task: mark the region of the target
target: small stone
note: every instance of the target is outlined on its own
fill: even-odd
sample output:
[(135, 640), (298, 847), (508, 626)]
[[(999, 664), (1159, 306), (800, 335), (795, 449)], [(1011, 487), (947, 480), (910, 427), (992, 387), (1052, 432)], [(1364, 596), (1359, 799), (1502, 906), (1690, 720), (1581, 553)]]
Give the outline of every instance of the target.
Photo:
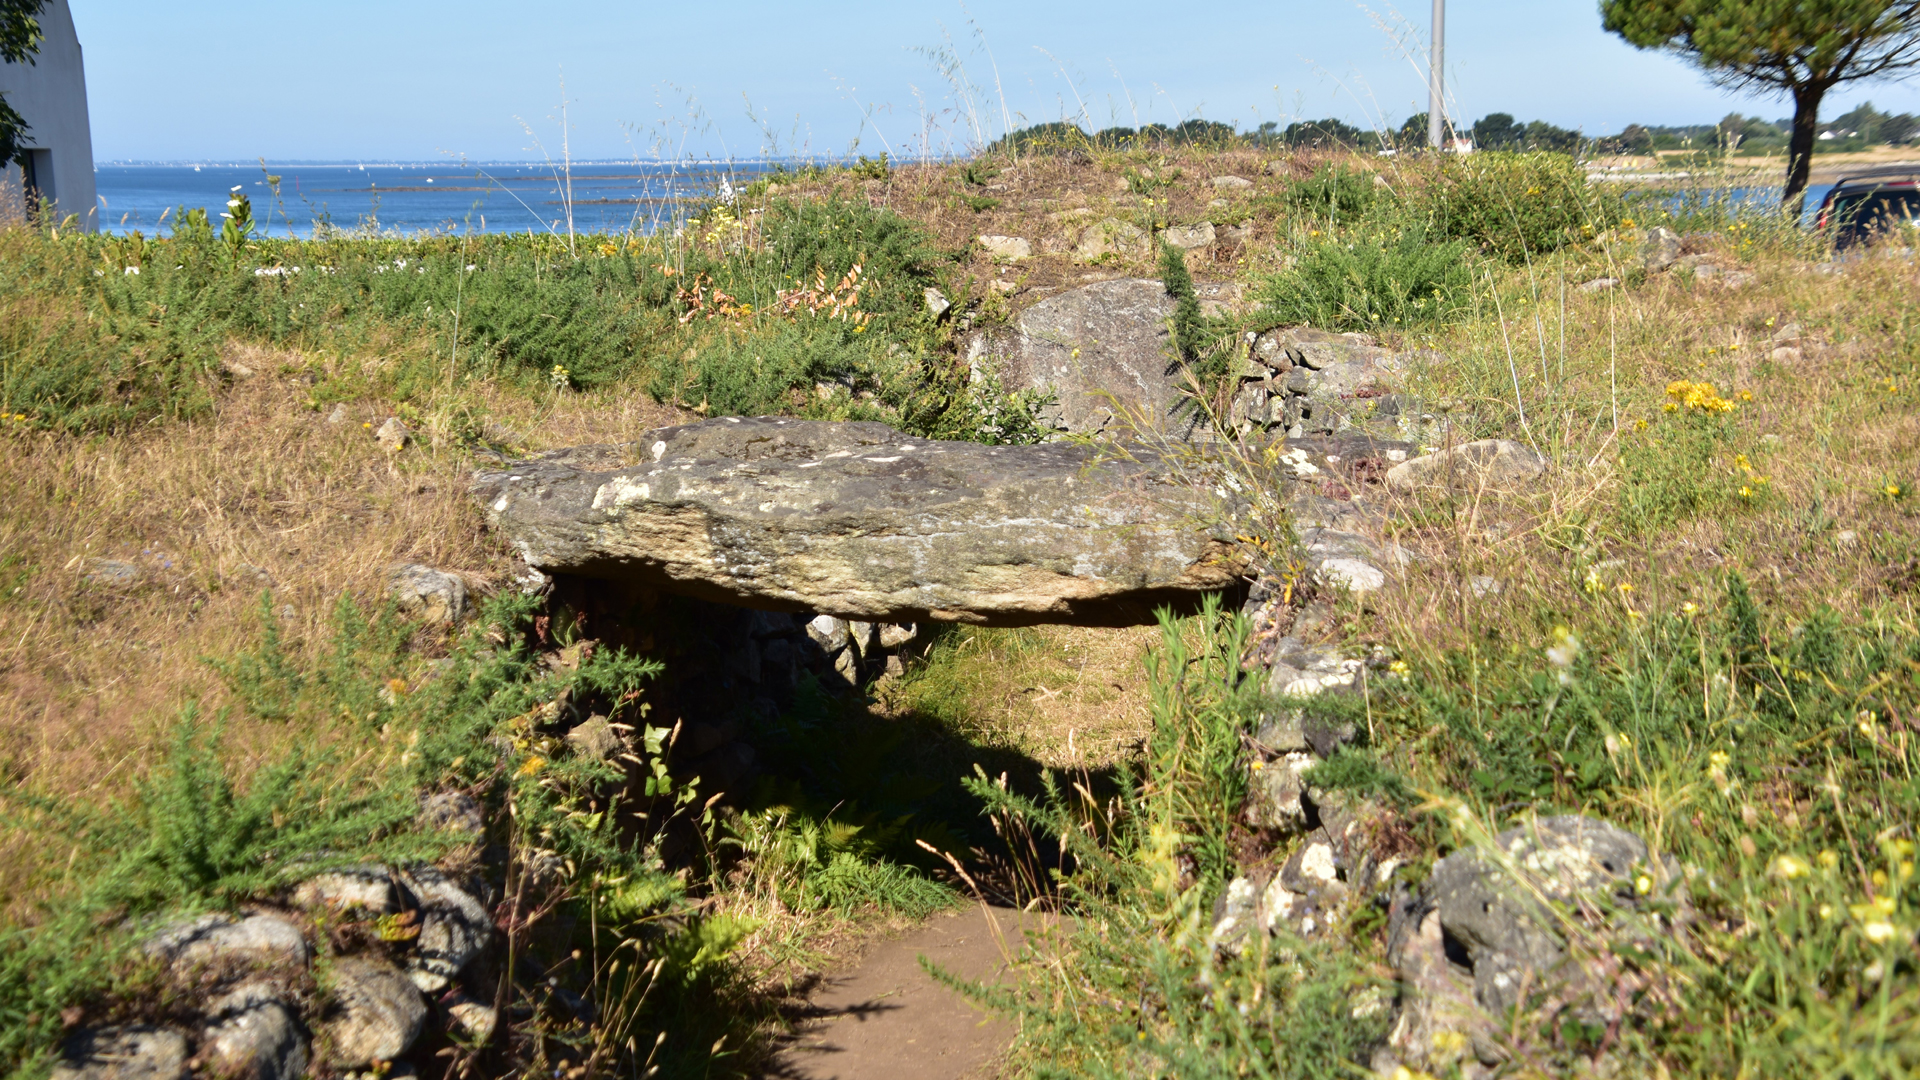
[(1387, 581), (1385, 573), (1378, 568), (1360, 559), (1348, 558), (1327, 559), (1320, 567), (1322, 575), (1331, 584), (1355, 593), (1363, 593), (1376, 591), (1384, 587)]
[(1212, 222), (1202, 222), (1196, 225), (1172, 226), (1162, 232), (1161, 239), (1166, 245), (1184, 250), (1198, 249), (1212, 246), (1216, 241), (1216, 233)]
[(566, 737), (567, 741), (579, 754), (604, 762), (626, 748), (625, 742), (613, 728), (605, 716), (595, 714), (569, 731)]
[(983, 235), (977, 238), (981, 246), (993, 260), (1005, 262), (1015, 262), (1031, 258), (1033, 254), (1032, 244), (1026, 238), (998, 235)]
[(420, 820), (431, 829), (459, 832), (477, 841), (484, 838), (487, 824), (484, 807), (474, 796), (462, 791), (445, 791), (431, 794), (423, 798)]
[[(1266, 715), (1253, 737), (1259, 748), (1269, 753), (1276, 754), (1304, 751), (1310, 748), (1304, 730), (1304, 713), (1298, 709), (1282, 709), (1277, 715)], [(1277, 666), (1270, 673), (1269, 691), (1278, 697), (1281, 692), (1270, 689), (1276, 685), (1284, 687), (1300, 678), (1300, 673), (1292, 668)]]
[(337, 959), (331, 967), (333, 1008), (320, 1027), (328, 1059), (335, 1067), (349, 1068), (390, 1061), (404, 1053), (420, 1034), (428, 1011), (417, 986), (387, 961), (356, 956)]
[(293, 902), (303, 908), (326, 908), (338, 911), (359, 911), (379, 915), (390, 914), (401, 910), (402, 905), (398, 891), (386, 868), (379, 866), (348, 867), (318, 875), (300, 884), (293, 892)]
[(1301, 775), (1317, 760), (1307, 752), (1291, 752), (1262, 765), (1254, 771), (1250, 780), (1246, 811), (1246, 818), (1254, 827), (1296, 832), (1307, 826), (1307, 810), (1302, 800), (1307, 788)]
[(309, 949), (301, 931), (289, 922), (272, 916), (254, 915), (237, 921), (228, 915), (212, 914), (178, 924), (155, 935), (142, 947), (146, 953), (174, 965), (208, 966), (241, 963), (252, 965), (281, 962), (304, 966), (309, 958)]
[(1783, 364), (1798, 364), (1803, 358), (1803, 353), (1800, 348), (1793, 346), (1782, 346), (1773, 349), (1768, 356), (1773, 362)]
[(847, 684), (857, 684), (860, 680), (859, 659), (853, 650), (849, 649), (840, 653), (834, 660), (834, 670)]
[(1835, 544), (1843, 550), (1853, 550), (1859, 546), (1859, 535), (1854, 529), (1840, 530), (1835, 535)]
[(1233, 175), (1223, 175), (1212, 178), (1212, 183), (1216, 190), (1229, 191), (1243, 191), (1254, 187), (1254, 183), (1247, 179)]
[(878, 638), (879, 647), (884, 650), (896, 649), (913, 641), (918, 635), (918, 624), (889, 624), (880, 624)]
[(206, 1010), (213, 1022), (203, 1032), (199, 1054), (205, 1069), (213, 1075), (234, 1080), (296, 1080), (306, 1074), (309, 1058), (308, 1048), (293, 1012), (266, 987), (248, 986), (227, 995)]
[(1209, 948), (1223, 950), (1237, 954), (1244, 946), (1257, 917), (1257, 887), (1248, 877), (1240, 876), (1232, 879), (1215, 904), (1215, 920), (1208, 939)]
[(807, 623), (806, 631), (810, 639), (829, 655), (834, 654), (845, 648), (849, 640), (848, 625), (846, 621), (830, 615), (818, 615)]
[(411, 430), (397, 417), (390, 417), (375, 433), (375, 439), (380, 448), (390, 454), (400, 452), (412, 438)]
[(339, 425), (348, 421), (348, 411), (346, 406), (342, 403), (335, 405), (326, 418), (326, 422), (331, 425)]
[(1144, 256), (1147, 252), (1147, 235), (1137, 226), (1112, 216), (1093, 224), (1084, 230), (1073, 256), (1081, 262), (1095, 262), (1107, 257)]
[(53, 1080), (184, 1080), (189, 1076), (186, 1036), (176, 1030), (140, 1025), (131, 1025), (82, 1032), (69, 1043), (64, 1060), (54, 1065), (52, 1072)]
[(476, 1042), (483, 1043), (489, 1039), (497, 1025), (498, 1013), (493, 1007), (466, 994), (459, 994), (446, 1003), (447, 1013), (452, 1023)]
[(989, 288), (993, 293), (1004, 296), (1013, 295), (1018, 289), (1018, 285), (1014, 282), (996, 278), (990, 281)]
[(99, 558), (91, 558), (86, 561), (87, 568), (83, 576), (89, 581), (99, 584), (122, 588), (130, 587), (139, 583), (144, 575), (138, 566), (127, 561)]
[(495, 928), (487, 908), (436, 868), (424, 867), (408, 871), (402, 878), (419, 902), (423, 922), (410, 963), (409, 977), (422, 991), (437, 992), (449, 984), (491, 941)]
[(1501, 582), (1491, 577), (1482, 575), (1477, 575), (1470, 578), (1468, 583), (1470, 592), (1477, 599), (1482, 599), (1492, 596), (1497, 596), (1503, 592), (1503, 586)]
[(389, 574), (389, 592), (403, 614), (439, 624), (453, 624), (465, 615), (469, 595), (464, 580), (457, 575), (418, 564), (405, 564), (393, 568)]
[(1617, 288), (1621, 283), (1621, 279), (1610, 277), (1602, 277), (1585, 282), (1577, 286), (1575, 291), (1583, 293), (1593, 293)]
[(938, 288), (928, 287), (924, 290), (924, 302), (929, 313), (936, 319), (940, 318), (952, 307), (951, 303)]
[(1659, 272), (1673, 265), (1680, 258), (1681, 238), (1671, 230), (1664, 227), (1656, 227), (1643, 233), (1641, 248), (1641, 262), (1649, 272)]
[(1511, 489), (1543, 476), (1550, 465), (1546, 458), (1526, 445), (1512, 440), (1489, 439), (1472, 442), (1433, 454), (1411, 459), (1393, 467), (1386, 474), (1387, 487), (1404, 493), (1430, 488), (1478, 489), (1482, 488)]
[(1325, 841), (1313, 841), (1302, 846), (1284, 865), (1281, 872), (1281, 880), (1297, 892), (1305, 892), (1314, 885), (1335, 881), (1339, 877), (1333, 846)]

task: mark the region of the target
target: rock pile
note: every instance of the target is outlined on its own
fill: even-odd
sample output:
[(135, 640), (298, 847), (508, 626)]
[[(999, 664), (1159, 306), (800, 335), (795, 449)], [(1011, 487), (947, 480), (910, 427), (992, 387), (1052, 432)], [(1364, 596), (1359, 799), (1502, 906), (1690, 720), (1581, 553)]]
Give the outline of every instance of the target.
[[(323, 872), (301, 883), (279, 904), (262, 904), (238, 915), (216, 914), (176, 922), (153, 933), (142, 947), (191, 1007), (171, 1012), (198, 1016), (198, 1024), (141, 1024), (79, 1029), (53, 1073), (62, 1080), (183, 1080), (193, 1072), (252, 1080), (297, 1080), (314, 1067), (332, 1074), (386, 1065), (405, 1054), (430, 1027), (474, 1033), (491, 1030), (497, 1019), (479, 999), (491, 997), (491, 983), (473, 975), (495, 940), (490, 883), (434, 867), (361, 866)], [(453, 821), (456, 828), (480, 818), (479, 806), (462, 794), (439, 795), (425, 813), (430, 822)], [(315, 935), (330, 933), (333, 941), (366, 939), (370, 946), (315, 967)], [(469, 993), (454, 987), (472, 981)]]
[(1458, 851), (1440, 860), (1417, 892), (1398, 890), (1391, 904), (1388, 953), (1402, 986), (1401, 1010), (1390, 1037), (1391, 1052), (1400, 1062), (1439, 1073), (1457, 1068), (1462, 1076), (1488, 1076), (1508, 1058), (1499, 1035), (1514, 1009), (1526, 1009), (1598, 1030), (1612, 1030), (1626, 1018), (1636, 999), (1651, 1003), (1646, 980), (1620, 958), (1657, 955), (1692, 921), (1681, 872), (1671, 858), (1655, 859), (1643, 839), (1604, 821), (1580, 816), (1546, 817), (1498, 834), (1490, 848)]
[[(1172, 354), (1168, 326), (1176, 304), (1157, 279), (1117, 279), (1068, 290), (1028, 307), (1008, 327), (979, 331), (968, 340), (964, 354), (976, 377), (992, 373), (1006, 390), (1043, 392), (1054, 398), (1042, 420), (1064, 433), (1086, 434), (1139, 427), (1184, 440), (1206, 427), (1203, 414), (1189, 399), (1198, 387)], [(1248, 334), (1241, 344), (1238, 385), (1229, 407), (1228, 426), (1239, 434), (1273, 431), (1297, 438), (1359, 430), (1379, 438), (1439, 444), (1446, 440), (1445, 417), (1404, 392), (1403, 377), (1410, 357), (1382, 348), (1367, 334), (1333, 334), (1305, 328), (1283, 328)], [(1234, 287), (1199, 285), (1203, 309), (1236, 309), (1243, 303)], [(1192, 247), (1214, 243), (1213, 226), (1169, 229), (1162, 238), (1174, 246)]]
[(1236, 432), (1281, 431), (1293, 439), (1357, 431), (1381, 439), (1436, 444), (1445, 442), (1447, 427), (1444, 417), (1401, 390), (1408, 358), (1379, 347), (1372, 337), (1362, 334), (1336, 334), (1305, 328), (1280, 328), (1246, 335), (1246, 355), (1239, 369), (1239, 383), (1227, 420)]

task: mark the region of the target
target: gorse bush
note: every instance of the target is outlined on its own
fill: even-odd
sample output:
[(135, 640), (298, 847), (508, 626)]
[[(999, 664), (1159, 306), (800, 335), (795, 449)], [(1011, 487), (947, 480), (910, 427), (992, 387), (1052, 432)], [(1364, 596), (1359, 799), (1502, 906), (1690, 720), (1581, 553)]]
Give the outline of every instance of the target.
[(1614, 226), (1625, 211), (1621, 198), (1588, 183), (1583, 165), (1560, 153), (1493, 153), (1447, 156), (1405, 178), (1412, 190), (1405, 198), (1403, 212), (1436, 240), (1461, 239), (1488, 253), (1514, 263), (1590, 240)]
[(1186, 264), (1184, 252), (1179, 248), (1169, 244), (1163, 246), (1161, 256), (1161, 277), (1166, 293), (1176, 301), (1171, 323), (1173, 348), (1181, 360), (1190, 364), (1198, 359), (1204, 347), (1202, 313), (1192, 279)]
[(1296, 213), (1330, 225), (1348, 224), (1363, 218), (1373, 209), (1378, 198), (1378, 189), (1371, 174), (1342, 165), (1322, 164), (1308, 178), (1291, 182), (1282, 193), (1282, 201)]
[(1268, 278), (1259, 294), (1266, 310), (1278, 321), (1338, 330), (1367, 330), (1442, 322), (1469, 303), (1474, 279), (1465, 241), (1434, 241), (1416, 228), (1394, 233), (1357, 233), (1311, 240), (1297, 246), (1294, 266)]

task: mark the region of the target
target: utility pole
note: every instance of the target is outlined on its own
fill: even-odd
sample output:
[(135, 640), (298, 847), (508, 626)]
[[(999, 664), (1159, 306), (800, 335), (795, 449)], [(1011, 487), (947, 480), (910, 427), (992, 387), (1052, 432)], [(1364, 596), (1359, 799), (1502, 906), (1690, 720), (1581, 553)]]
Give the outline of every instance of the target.
[(1428, 124), (1429, 145), (1436, 150), (1444, 148), (1445, 134), (1445, 119), (1443, 81), (1444, 42), (1445, 24), (1445, 0), (1433, 0), (1432, 19), (1432, 37), (1430, 53), (1430, 102)]

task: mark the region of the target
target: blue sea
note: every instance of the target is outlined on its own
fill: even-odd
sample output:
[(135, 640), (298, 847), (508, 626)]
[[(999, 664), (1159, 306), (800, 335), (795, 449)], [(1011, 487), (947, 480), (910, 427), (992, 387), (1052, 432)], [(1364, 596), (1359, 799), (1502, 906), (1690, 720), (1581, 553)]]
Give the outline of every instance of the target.
[[(235, 187), (248, 196), (258, 228), (267, 235), (307, 237), (321, 221), (341, 229), (372, 225), (401, 232), (568, 232), (567, 209), (570, 200), (575, 233), (647, 232), (680, 219), (691, 206), (712, 199), (726, 185), (742, 187), (772, 167), (766, 163), (575, 163), (569, 173), (563, 166), (539, 164), (274, 163), (260, 164), (181, 164), (109, 163), (96, 166), (96, 187), (102, 201), (101, 228), (118, 233), (138, 230), (150, 235), (167, 230), (173, 215), (199, 207), (216, 223)], [(277, 195), (268, 176), (278, 176)]]

